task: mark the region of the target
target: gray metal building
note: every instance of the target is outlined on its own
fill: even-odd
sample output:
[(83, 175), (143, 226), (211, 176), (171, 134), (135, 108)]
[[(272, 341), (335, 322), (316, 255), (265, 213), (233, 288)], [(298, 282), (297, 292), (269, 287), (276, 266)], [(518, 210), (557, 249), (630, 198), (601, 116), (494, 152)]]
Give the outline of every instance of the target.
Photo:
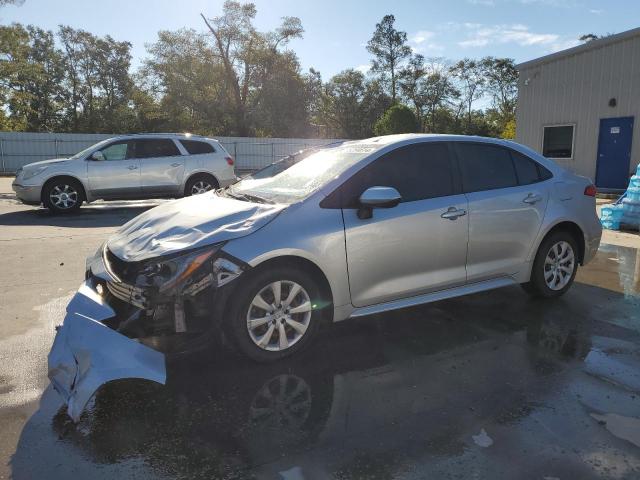
[(590, 177), (601, 191), (625, 189), (630, 176), (640, 161), (640, 27), (622, 33), (591, 41), (579, 46), (519, 64), (519, 73), (516, 141), (529, 146), (577, 173)]

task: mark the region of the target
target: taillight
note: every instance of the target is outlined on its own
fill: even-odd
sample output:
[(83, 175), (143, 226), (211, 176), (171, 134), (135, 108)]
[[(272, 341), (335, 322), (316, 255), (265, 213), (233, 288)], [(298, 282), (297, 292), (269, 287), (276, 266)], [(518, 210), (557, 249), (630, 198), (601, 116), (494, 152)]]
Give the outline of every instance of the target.
[(590, 185), (586, 187), (584, 191), (584, 195), (594, 197), (596, 196), (597, 190), (595, 186), (594, 185)]
[(234, 165), (234, 161), (233, 157), (229, 156), (226, 156), (225, 159), (227, 163), (229, 166), (233, 166)]

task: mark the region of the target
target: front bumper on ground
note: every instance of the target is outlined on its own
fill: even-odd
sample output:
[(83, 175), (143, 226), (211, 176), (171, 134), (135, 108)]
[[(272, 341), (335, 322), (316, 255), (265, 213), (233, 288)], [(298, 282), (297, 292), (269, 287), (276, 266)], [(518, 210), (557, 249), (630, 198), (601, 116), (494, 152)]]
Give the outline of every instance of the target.
[(41, 204), (41, 186), (37, 185), (36, 186), (22, 185), (13, 181), (12, 188), (15, 193), (17, 198), (24, 203), (29, 204)]
[(77, 422), (87, 403), (101, 385), (117, 379), (130, 378), (146, 379), (164, 384), (166, 380), (165, 358), (163, 354), (139, 343), (105, 326), (102, 322), (113, 317), (115, 313), (94, 290), (90, 279), (82, 285), (69, 304), (63, 325), (58, 329), (54, 343), (48, 357), (48, 375), (54, 387), (67, 403), (67, 412), (72, 419)]

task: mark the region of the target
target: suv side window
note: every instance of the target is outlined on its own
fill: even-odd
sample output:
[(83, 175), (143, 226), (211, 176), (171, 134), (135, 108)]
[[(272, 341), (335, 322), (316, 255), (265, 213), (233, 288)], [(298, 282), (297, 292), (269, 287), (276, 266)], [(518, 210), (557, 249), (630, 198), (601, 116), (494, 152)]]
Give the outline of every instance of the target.
[(515, 169), (508, 150), (499, 146), (484, 144), (459, 142), (455, 145), (459, 160), (463, 186), (465, 193), (512, 187), (518, 185)]
[(131, 145), (131, 142), (126, 140), (114, 142), (99, 151), (104, 155), (105, 160), (124, 160), (133, 157)]
[(210, 144), (206, 142), (190, 140), (179, 140), (180, 142), (190, 155), (200, 154), (215, 153), (214, 147)]
[(142, 139), (140, 140), (135, 140), (135, 154), (136, 158), (148, 158), (159, 157), (178, 156), (181, 154), (173, 141), (169, 139)]
[(430, 143), (411, 145), (397, 149), (376, 160), (359, 171), (344, 184), (340, 188), (342, 195), (342, 208), (358, 208), (360, 195), (368, 188), (375, 186), (387, 186), (396, 188), (402, 197), (402, 202), (408, 202), (431, 198), (454, 195), (454, 174), (446, 143)]

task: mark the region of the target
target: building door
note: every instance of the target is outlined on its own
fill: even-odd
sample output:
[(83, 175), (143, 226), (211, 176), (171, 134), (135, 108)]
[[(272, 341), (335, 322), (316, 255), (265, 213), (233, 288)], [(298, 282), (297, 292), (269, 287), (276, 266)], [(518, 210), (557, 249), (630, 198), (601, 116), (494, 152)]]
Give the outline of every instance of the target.
[(630, 168), (632, 138), (634, 117), (621, 117), (617, 118), (600, 119), (600, 124), (596, 173), (596, 186), (603, 189), (626, 189), (628, 185)]

